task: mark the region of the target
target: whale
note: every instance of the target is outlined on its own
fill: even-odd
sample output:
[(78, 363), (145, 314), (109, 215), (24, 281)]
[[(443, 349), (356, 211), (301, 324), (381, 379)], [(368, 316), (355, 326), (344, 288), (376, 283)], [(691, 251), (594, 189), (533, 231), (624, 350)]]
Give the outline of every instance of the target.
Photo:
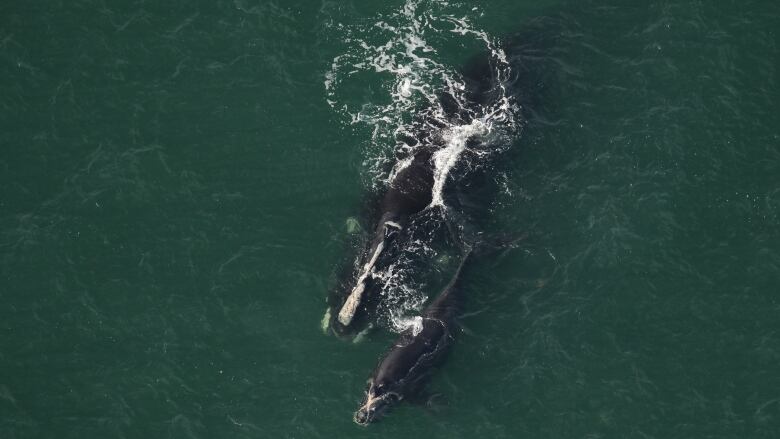
[(461, 272), (472, 254), (470, 248), (466, 253), (451, 280), (438, 296), (424, 310), (416, 323), (405, 330), (381, 359), (367, 382), (362, 403), (354, 415), (354, 420), (357, 424), (367, 425), (380, 419), (390, 407), (410, 397), (419, 394), (436, 366), (440, 364), (453, 340), (453, 334), (460, 300), (459, 296)]
[[(442, 135), (448, 125), (434, 118), (427, 118), (419, 123), (425, 129), (415, 135), (404, 135), (399, 138), (399, 143), (413, 150), (411, 155), (397, 161), (388, 179), (389, 182), (378, 206), (377, 222), (367, 246), (358, 258), (358, 266), (357, 273), (353, 273), (354, 282), (345, 289), (350, 292), (335, 298), (331, 297), (331, 308), (336, 311), (334, 316), (328, 308), (326, 316), (330, 322), (330, 328), (338, 335), (358, 331), (356, 321), (360, 315), (365, 316), (370, 311), (383, 261), (388, 264), (394, 244), (405, 234), (406, 228), (412, 218), (432, 206), (435, 189), (436, 153), (445, 147)], [(473, 119), (472, 115), (448, 93), (443, 93), (438, 97), (449, 124), (467, 124)], [(476, 100), (468, 104), (476, 105)], [(469, 146), (474, 146), (470, 140)]]
[(373, 288), (378, 265), (403, 232), (412, 216), (422, 211), (431, 203), (434, 180), (432, 157), (435, 150), (434, 146), (420, 147), (412, 156), (399, 162), (379, 205), (379, 219), (367, 248), (360, 257), (359, 268), (354, 285), (338, 307), (338, 311), (331, 325), (337, 330), (343, 332), (351, 326), (361, 308), (365, 308)]

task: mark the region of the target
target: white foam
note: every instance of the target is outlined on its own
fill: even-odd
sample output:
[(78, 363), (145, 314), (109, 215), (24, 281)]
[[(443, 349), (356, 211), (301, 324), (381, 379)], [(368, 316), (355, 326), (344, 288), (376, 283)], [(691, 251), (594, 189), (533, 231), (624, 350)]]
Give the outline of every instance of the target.
[(401, 160), (396, 163), (387, 179), (388, 184), (392, 184), (397, 175), (404, 169), (408, 167), (413, 161), (413, 157), (408, 157), (402, 160)]
[(445, 136), (447, 142), (445, 147), (435, 152), (432, 158), (435, 166), (434, 171), (434, 182), (432, 190), (432, 200), (429, 207), (440, 206), (444, 206), (443, 193), (443, 189), (448, 175), (453, 166), (457, 163), (459, 157), (466, 148), (467, 141), (474, 135), (484, 134), (486, 129), (485, 125), (482, 121), (478, 119), (467, 125), (457, 126), (450, 129)]
[(417, 336), (423, 329), (423, 318), (420, 316), (415, 316), (411, 317), (403, 317), (398, 319), (396, 331), (401, 332), (406, 330), (411, 329), (413, 336)]
[[(455, 69), (442, 63), (431, 38), (439, 38), (452, 27), (453, 12), (463, 8), (446, 2), (427, 0), (407, 0), (400, 9), (381, 16), (372, 24), (338, 25), (330, 28), (340, 33), (338, 38), (345, 41), (347, 50), (333, 59), (330, 71), (326, 73), (324, 82), (327, 103), (335, 110), (344, 115), (350, 124), (361, 125), (371, 130), (371, 137), (365, 148), (366, 179), (373, 185), (387, 180), (386, 170), (396, 147), (396, 138), (399, 132), (415, 132), (412, 116), (423, 106), (438, 106), (438, 93), (444, 88), (457, 91), (463, 88)], [(365, 101), (349, 101), (339, 92), (354, 79), (365, 78), (365, 74), (374, 74), (383, 84), (389, 103), (380, 105), (373, 104), (365, 105)], [(436, 109), (430, 112), (433, 117), (443, 119), (443, 112)], [(471, 25), (462, 17), (460, 26), (466, 28)]]

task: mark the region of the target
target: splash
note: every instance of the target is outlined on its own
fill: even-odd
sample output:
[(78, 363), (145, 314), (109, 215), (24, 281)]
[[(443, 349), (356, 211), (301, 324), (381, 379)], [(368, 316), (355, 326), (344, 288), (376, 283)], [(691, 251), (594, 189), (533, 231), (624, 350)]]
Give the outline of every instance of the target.
[(503, 116), (506, 121), (512, 121), (512, 107), (505, 93), (495, 102), (480, 109), (466, 108), (466, 86), (456, 66), (449, 65), (441, 49), (456, 40), (462, 48), (478, 45), (495, 60), (495, 76), (500, 84), (502, 78), (508, 77), (509, 69), (505, 54), (487, 34), (473, 25), (469, 17), (477, 14), (475, 8), (451, 2), (424, 0), (407, 0), (400, 9), (383, 14), (371, 21), (349, 25), (338, 25), (334, 28), (345, 45), (345, 51), (333, 59), (330, 70), (326, 73), (324, 84), (328, 104), (342, 116), (347, 124), (371, 133), (364, 146), (364, 178), (368, 186), (377, 189), (388, 182), (392, 172), (400, 170), (397, 166), (393, 169), (398, 154), (407, 155), (420, 145), (409, 145), (397, 139), (412, 137), (417, 133), (443, 126), (458, 131), (440, 102), (442, 94), (450, 95), (460, 107), (475, 118), (484, 118), (483, 123), (490, 131), (494, 126), (493, 121)]

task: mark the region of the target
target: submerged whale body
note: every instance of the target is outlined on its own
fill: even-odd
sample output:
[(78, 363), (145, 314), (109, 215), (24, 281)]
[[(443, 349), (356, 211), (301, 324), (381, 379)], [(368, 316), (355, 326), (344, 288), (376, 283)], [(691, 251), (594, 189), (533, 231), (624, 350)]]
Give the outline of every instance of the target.
[(444, 357), (452, 341), (453, 328), (458, 307), (458, 295), (460, 274), (471, 253), (469, 250), (449, 283), (441, 293), (422, 313), (420, 325), (411, 327), (404, 331), (392, 347), (381, 360), (368, 381), (362, 404), (355, 414), (354, 421), (359, 424), (366, 425), (379, 419), (390, 406), (418, 393), (424, 386), (432, 370)]

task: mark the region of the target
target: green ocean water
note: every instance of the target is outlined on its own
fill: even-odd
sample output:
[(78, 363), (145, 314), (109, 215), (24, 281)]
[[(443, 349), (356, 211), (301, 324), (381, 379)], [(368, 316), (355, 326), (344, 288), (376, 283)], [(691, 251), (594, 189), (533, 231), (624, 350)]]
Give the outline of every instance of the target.
[[(498, 39), (532, 28), (541, 42), (538, 79), (545, 90), (532, 98), (525, 127), (495, 168), (504, 177), (479, 222), (486, 232), (526, 236), (517, 247), (480, 258), (466, 274), (463, 329), (429, 387), (440, 396), (432, 406), (401, 404), (381, 422), (363, 429), (352, 422), (367, 376), (395, 336), (383, 328), (357, 344), (324, 335), (319, 324), (340, 263), (353, 259), (346, 222), (364, 211), (370, 127), (352, 125), (326, 101), (325, 80), (335, 57), (354, 49), (339, 32), (352, 26), (368, 26), (404, 6), (405, 1), (324, 1), (100, 2), (14, 1), (0, 5), (0, 438), (316, 438), (321, 437), (502, 438), (778, 438), (780, 430), (780, 4), (775, 1), (486, 1), (458, 4), (475, 26)], [(383, 77), (377, 73), (342, 99), (372, 104)], [(476, 49), (454, 45), (441, 54), (456, 70)], [(528, 27), (542, 17), (554, 17), (551, 28)]]

